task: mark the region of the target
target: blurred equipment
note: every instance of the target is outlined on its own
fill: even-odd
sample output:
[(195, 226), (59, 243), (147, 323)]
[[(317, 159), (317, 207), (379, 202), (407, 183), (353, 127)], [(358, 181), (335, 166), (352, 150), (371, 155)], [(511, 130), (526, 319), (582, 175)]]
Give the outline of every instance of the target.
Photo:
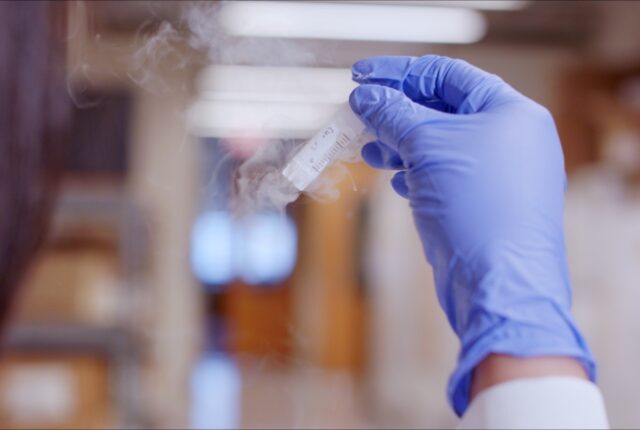
[(144, 353), (147, 341), (142, 325), (144, 318), (144, 274), (147, 269), (147, 237), (141, 212), (127, 194), (124, 187), (129, 173), (129, 125), (131, 117), (131, 95), (124, 89), (99, 90), (92, 88), (82, 92), (84, 105), (75, 108), (71, 142), (66, 155), (65, 174), (44, 246), (26, 278), (24, 293), (17, 304), (15, 319), (7, 334), (8, 353), (0, 359), (2, 374), (0, 388), (4, 393), (4, 409), (0, 417), (0, 427), (57, 428), (98, 428), (143, 426), (148, 422), (142, 404)]

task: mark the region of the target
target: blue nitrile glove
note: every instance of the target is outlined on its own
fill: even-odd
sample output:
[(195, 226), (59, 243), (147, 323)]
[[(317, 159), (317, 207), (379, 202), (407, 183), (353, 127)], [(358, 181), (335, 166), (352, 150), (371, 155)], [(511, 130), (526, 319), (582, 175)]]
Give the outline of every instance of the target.
[(518, 356), (571, 356), (581, 361), (590, 377), (594, 379), (595, 363), (571, 315), (571, 295), (563, 233), (563, 209), (566, 178), (562, 150), (552, 117), (546, 109), (516, 91), (499, 78), (461, 61), (437, 56), (420, 57), (376, 57), (363, 60), (353, 66), (353, 79), (361, 84), (350, 96), (350, 106), (379, 140), (363, 147), (362, 156), (373, 167), (399, 169), (391, 184), (400, 195), (409, 199), (427, 258), (433, 267), (439, 301), (461, 342), (458, 365), (449, 382), (448, 396), (455, 412), (461, 416), (468, 405), (471, 376), (474, 368), (491, 352)]

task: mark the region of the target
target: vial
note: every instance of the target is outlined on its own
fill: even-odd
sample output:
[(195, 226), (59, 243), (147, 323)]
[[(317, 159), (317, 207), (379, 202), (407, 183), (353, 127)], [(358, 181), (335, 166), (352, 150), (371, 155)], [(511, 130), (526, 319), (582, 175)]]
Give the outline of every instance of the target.
[(333, 162), (337, 155), (354, 143), (365, 131), (366, 127), (353, 112), (348, 104), (344, 104), (332, 118), (326, 126), (321, 129), (308, 141), (302, 147), (287, 164), (281, 173), (298, 191), (303, 191)]

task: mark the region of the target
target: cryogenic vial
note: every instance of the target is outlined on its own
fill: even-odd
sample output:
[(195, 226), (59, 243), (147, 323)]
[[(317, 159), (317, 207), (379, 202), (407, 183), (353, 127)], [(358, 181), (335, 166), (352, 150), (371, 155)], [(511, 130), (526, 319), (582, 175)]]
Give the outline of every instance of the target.
[(344, 104), (340, 109), (331, 119), (328, 124), (319, 131), (307, 142), (301, 148), (288, 163), (283, 170), (282, 173), (297, 190), (304, 191), (335, 159), (341, 152), (356, 142), (365, 131), (365, 126), (353, 112), (348, 104)]

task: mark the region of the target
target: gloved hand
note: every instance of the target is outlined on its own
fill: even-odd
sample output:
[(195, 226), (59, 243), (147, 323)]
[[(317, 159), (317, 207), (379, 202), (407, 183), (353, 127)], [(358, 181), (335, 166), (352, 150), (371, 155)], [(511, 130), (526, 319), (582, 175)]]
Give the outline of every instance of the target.
[(363, 147), (362, 156), (373, 167), (400, 170), (392, 179), (392, 188), (409, 200), (428, 261), (433, 267), (438, 299), (461, 343), (458, 365), (449, 382), (448, 395), (456, 413), (462, 415), (468, 404), (471, 377), (474, 367), (492, 352), (519, 356), (569, 356), (580, 360), (591, 378), (595, 377), (595, 363), (571, 315), (571, 291), (565, 254), (563, 227), (563, 209), (566, 178), (562, 150), (552, 117), (546, 109), (516, 91), (499, 78), (461, 61), (437, 56), (420, 57), (376, 57), (363, 60), (352, 66), (353, 79), (361, 85), (350, 96), (350, 106), (379, 140)]

